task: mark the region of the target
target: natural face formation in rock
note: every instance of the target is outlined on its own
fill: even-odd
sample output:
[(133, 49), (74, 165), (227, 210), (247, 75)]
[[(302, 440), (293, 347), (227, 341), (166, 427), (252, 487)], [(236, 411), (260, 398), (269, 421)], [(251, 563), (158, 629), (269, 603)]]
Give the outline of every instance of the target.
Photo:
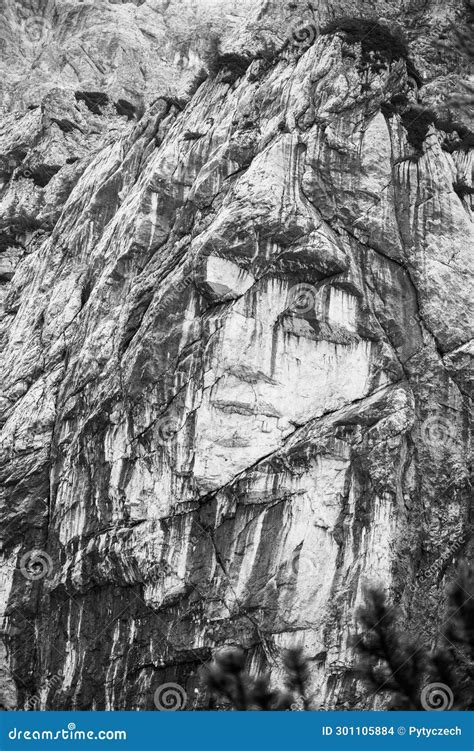
[[(408, 626), (432, 642), (442, 616), (444, 593), (456, 556), (468, 549), (470, 356), (469, 258), (472, 247), (472, 137), (465, 126), (440, 125), (450, 86), (463, 72), (460, 60), (434, 61), (432, 28), (458, 11), (457, 5), (429, 3), (425, 25), (406, 53), (384, 27), (362, 44), (353, 31), (324, 24), (344, 13), (344, 7), (324, 4), (315, 16), (283, 4), (262, 3), (213, 56), (184, 62), (167, 51), (161, 63), (150, 57), (170, 3), (57, 3), (38, 59), (54, 71), (63, 40), (81, 69), (89, 59), (81, 38), (97, 46), (96, 18), (106, 26), (102, 80), (95, 71), (87, 88), (62, 80), (54, 89), (40, 65), (38, 100), (9, 46), (22, 6), (26, 18), (41, 12), (30, 3), (6, 1), (9, 35), (0, 52), (15, 63), (4, 83), (4, 115), (0, 125), (0, 250), (2, 371), (0, 468), (3, 562), (0, 568), (2, 627), (0, 684), (3, 706), (22, 708), (33, 695), (47, 709), (152, 709), (155, 688), (170, 680), (184, 686), (191, 706), (207, 706), (199, 668), (222, 645), (239, 644), (248, 649), (252, 668), (280, 678), (282, 648), (301, 644), (311, 661), (311, 685), (315, 700), (325, 707), (363, 707), (352, 671), (354, 616), (365, 582), (381, 582), (405, 611)], [(170, 75), (171, 62), (178, 77), (205, 64), (212, 72), (193, 94), (180, 99), (152, 83)], [(403, 21), (400, 3), (380, 4), (381, 19)], [(227, 8), (215, 7), (215, 24), (222, 24)], [(436, 576), (418, 576), (437, 561)], [(427, 125), (420, 135), (413, 112)]]

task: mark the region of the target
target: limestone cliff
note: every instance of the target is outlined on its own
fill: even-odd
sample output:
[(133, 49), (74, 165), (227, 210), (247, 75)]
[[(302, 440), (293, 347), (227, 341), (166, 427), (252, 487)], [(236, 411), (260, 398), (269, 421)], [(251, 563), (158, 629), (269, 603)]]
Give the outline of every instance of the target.
[[(34, 695), (42, 709), (153, 709), (155, 688), (172, 681), (186, 689), (189, 708), (208, 706), (199, 669), (221, 645), (239, 644), (248, 649), (250, 667), (281, 679), (281, 650), (300, 643), (311, 661), (311, 684), (316, 702), (327, 708), (372, 706), (351, 673), (354, 616), (365, 582), (381, 582), (404, 610), (406, 626), (433, 644), (443, 617), (444, 593), (460, 555), (470, 553), (469, 436), (472, 338), (469, 290), (472, 243), (472, 134), (468, 108), (452, 115), (450, 98), (467, 74), (465, 61), (449, 46), (456, 24), (466, 23), (466, 8), (459, 2), (320, 2), (208, 3), (2, 0), (0, 162), (1, 497), (0, 698), (5, 708), (25, 707)], [(349, 12), (362, 22), (340, 22)], [(435, 44), (442, 32), (448, 49)]]

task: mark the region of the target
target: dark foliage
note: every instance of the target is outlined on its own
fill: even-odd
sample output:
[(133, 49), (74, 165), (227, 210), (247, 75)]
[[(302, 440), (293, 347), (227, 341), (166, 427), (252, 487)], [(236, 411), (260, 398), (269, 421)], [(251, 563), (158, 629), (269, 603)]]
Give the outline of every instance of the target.
[(222, 53), (221, 48), (220, 41), (217, 35), (213, 35), (209, 41), (209, 46), (204, 58), (205, 64), (210, 76), (214, 79), (218, 74), (222, 74), (221, 81), (228, 83), (233, 83), (244, 74), (252, 61), (251, 53)]
[(249, 51), (223, 53), (219, 36), (215, 33), (208, 41), (208, 46), (203, 58), (206, 67), (197, 75), (204, 77), (199, 81), (199, 85), (209, 76), (215, 79), (220, 73), (220, 80), (226, 83), (233, 83), (245, 74), (251, 63), (255, 60), (260, 61), (261, 65), (257, 72), (252, 73), (252, 80), (256, 80), (262, 69), (266, 71), (278, 56), (278, 49), (273, 41), (260, 37), (258, 41), (258, 49), (254, 54)]
[(52, 178), (62, 167), (58, 165), (50, 166), (41, 165), (36, 167), (23, 167), (19, 175), (33, 180), (34, 183), (39, 187), (44, 188), (49, 183)]
[(474, 147), (474, 133), (468, 132), (467, 134), (459, 139), (455, 139), (448, 143), (443, 144), (443, 149), (448, 152), (459, 150), (468, 151)]
[(193, 140), (197, 140), (202, 137), (203, 134), (199, 132), (191, 131), (186, 131), (183, 136), (183, 140), (188, 141)]
[(402, 123), (406, 130), (408, 141), (417, 151), (421, 151), (422, 147), (430, 126), (436, 124), (436, 114), (430, 109), (421, 110), (414, 108), (409, 108), (401, 115)]
[(122, 116), (126, 116), (128, 120), (134, 119), (136, 115), (136, 107), (128, 101), (123, 99), (119, 99), (118, 101), (113, 104), (118, 114)]
[(439, 675), (448, 681), (454, 694), (455, 702), (453, 708), (470, 710), (474, 710), (474, 572), (465, 565), (450, 592), (448, 607), (448, 617), (443, 633), (440, 647), (435, 653), (433, 659), (436, 668)]
[[(377, 589), (367, 590), (365, 606), (359, 612), (360, 632), (353, 641), (359, 657), (355, 673), (375, 694), (380, 694), (391, 710), (416, 710), (439, 709), (474, 710), (474, 573), (464, 565), (448, 594), (447, 614), (436, 649), (430, 651), (418, 637), (410, 638), (399, 622), (397, 607), (387, 604), (384, 592)], [(242, 649), (229, 649), (216, 656), (207, 673), (207, 685), (210, 690), (212, 707), (216, 707), (216, 697), (223, 697), (225, 703), (219, 707), (243, 710), (265, 710), (311, 709), (307, 693), (309, 666), (300, 649), (288, 650), (283, 659), (286, 676), (284, 690), (271, 688), (268, 676), (252, 677), (245, 671), (246, 655)]]
[(361, 658), (357, 670), (358, 674), (377, 693), (387, 693), (391, 695), (391, 709), (422, 709), (420, 698), (421, 687), (419, 681), (425, 670), (424, 654), (421, 648), (400, 632), (396, 620), (396, 609), (387, 605), (384, 593), (376, 589), (369, 589), (366, 593), (366, 602), (359, 614), (359, 620), (363, 628), (362, 632), (356, 637), (354, 644)]
[(377, 75), (384, 71), (388, 70), (393, 62), (404, 59), (408, 75), (413, 79), (418, 86), (422, 85), (422, 80), (409, 56), (408, 45), (404, 34), (396, 28), (390, 29), (374, 19), (366, 19), (350, 17), (343, 17), (332, 21), (321, 30), (321, 34), (342, 34), (346, 45), (343, 55), (353, 56), (353, 53), (347, 51), (347, 45), (361, 44), (361, 59), (357, 66), (358, 72), (366, 78), (361, 84), (361, 93), (370, 91), (369, 74)]
[(352, 17), (343, 17), (332, 21), (320, 30), (322, 35), (343, 33), (345, 41), (349, 44), (361, 43), (362, 59), (362, 66), (370, 68), (374, 72), (378, 72), (397, 60), (408, 58), (408, 47), (403, 35), (398, 30), (390, 30), (373, 19), (364, 19)]
[(64, 133), (69, 133), (76, 129), (80, 130), (76, 124), (69, 120), (64, 118), (62, 119), (51, 118), (52, 122), (54, 122)]
[(7, 154), (3, 155), (0, 155), (0, 174), (3, 178), (11, 176), (17, 167), (27, 156), (27, 150), (21, 147), (16, 147)]
[(404, 110), (401, 116), (403, 126), (407, 131), (407, 135), (408, 141), (417, 151), (421, 151), (423, 143), (427, 135), (430, 125), (434, 125), (439, 131), (444, 131), (450, 138), (443, 144), (443, 148), (447, 151), (451, 152), (457, 150), (469, 150), (474, 144), (474, 134), (465, 126), (449, 117), (439, 117), (433, 110), (427, 109), (409, 108)]
[(307, 686), (309, 675), (309, 667), (307, 661), (304, 657), (301, 649), (296, 648), (287, 651), (284, 657), (284, 664), (287, 675), (287, 686), (289, 690), (295, 693), (300, 697), (304, 709), (307, 710), (310, 708), (307, 696)]
[(459, 198), (463, 199), (465, 197), (470, 195), (474, 195), (474, 187), (466, 185), (465, 183), (455, 182), (453, 185), (453, 189), (459, 197)]
[(102, 115), (101, 107), (107, 105), (108, 101), (108, 95), (102, 92), (79, 91), (75, 92), (75, 101), (83, 101), (91, 112), (97, 115)]
[(284, 657), (284, 665), (286, 672), (286, 681), (287, 689), (279, 690), (271, 688), (268, 676), (252, 677), (245, 671), (246, 654), (240, 649), (229, 649), (216, 656), (207, 673), (207, 684), (213, 698), (213, 706), (217, 697), (223, 697), (229, 707), (238, 710), (260, 710), (265, 711), (288, 710), (298, 703), (298, 698), (303, 709), (309, 709), (309, 703), (306, 694), (306, 686), (308, 674), (307, 662), (299, 649), (288, 650)]
[(7, 230), (0, 232), (0, 253), (5, 251), (11, 247), (22, 247), (21, 243), (18, 242), (15, 234)]
[(92, 291), (92, 282), (89, 276), (84, 281), (81, 290), (81, 310), (87, 302), (89, 298)]
[(469, 151), (470, 148), (474, 147), (474, 133), (467, 128), (466, 126), (452, 118), (444, 118), (438, 117), (436, 120), (436, 127), (451, 136), (450, 140), (443, 145), (444, 150), (451, 152), (457, 150)]
[(406, 95), (402, 94), (397, 94), (393, 96), (392, 95), (391, 99), (381, 104), (381, 111), (386, 117), (390, 117), (398, 112), (402, 111), (408, 105), (409, 101)]
[(242, 54), (232, 53), (227, 53), (218, 56), (216, 63), (218, 72), (223, 71), (222, 80), (225, 82), (232, 83), (242, 76), (243, 76), (251, 62), (251, 57)]
[[(445, 692), (443, 697), (449, 708), (460, 710), (473, 710), (474, 703), (474, 574), (464, 567), (449, 593), (447, 617), (438, 649), (430, 652), (418, 640), (410, 639), (398, 624), (397, 611), (393, 606), (387, 605), (384, 593), (373, 588), (367, 592), (365, 605), (358, 614), (362, 629), (356, 638), (354, 644), (360, 656), (358, 671), (361, 678), (377, 693), (390, 696), (390, 708), (398, 710), (414, 710), (427, 709), (426, 703), (431, 701), (426, 694), (426, 687), (435, 684), (443, 684)], [(428, 708), (436, 708), (436, 698), (432, 698), (433, 705)]]

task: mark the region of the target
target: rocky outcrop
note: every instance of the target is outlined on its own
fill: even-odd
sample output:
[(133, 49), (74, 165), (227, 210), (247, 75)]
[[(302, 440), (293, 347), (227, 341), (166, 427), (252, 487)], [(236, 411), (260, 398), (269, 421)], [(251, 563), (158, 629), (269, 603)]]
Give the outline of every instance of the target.
[[(365, 582), (381, 582), (404, 610), (407, 626), (434, 644), (443, 612), (444, 592), (459, 554), (469, 553), (469, 445), (470, 367), (469, 251), (472, 245), (472, 136), (467, 125), (442, 120), (449, 83), (463, 74), (459, 61), (436, 64), (434, 81), (424, 82), (434, 54), (431, 28), (407, 50), (382, 22), (401, 8), (381, 9), (382, 19), (362, 44), (353, 28), (323, 25), (343, 9), (323, 8), (318, 17), (264, 2), (212, 56), (196, 54), (196, 71), (205, 63), (211, 72), (194, 93), (181, 97), (136, 85), (136, 97), (122, 97), (123, 76), (114, 88), (109, 57), (106, 88), (50, 88), (38, 105), (9, 107), (0, 126), (2, 335), (1, 472), (3, 665), (0, 675), (4, 707), (24, 707), (34, 695), (44, 709), (150, 709), (156, 687), (171, 680), (186, 688), (189, 708), (207, 706), (200, 670), (215, 649), (227, 644), (243, 644), (253, 670), (268, 670), (278, 682), (283, 648), (300, 643), (311, 661), (311, 683), (316, 701), (326, 708), (372, 706), (352, 675), (354, 616)], [(84, 30), (98, 12), (144, 14), (147, 40), (154, 33), (153, 2), (83, 5)], [(135, 59), (148, 56), (148, 45), (140, 38)], [(412, 111), (418, 112), (426, 128), (420, 132)], [(426, 11), (435, 24), (438, 3)], [(443, 4), (445, 18), (458, 11)], [(435, 575), (423, 575), (435, 563)]]

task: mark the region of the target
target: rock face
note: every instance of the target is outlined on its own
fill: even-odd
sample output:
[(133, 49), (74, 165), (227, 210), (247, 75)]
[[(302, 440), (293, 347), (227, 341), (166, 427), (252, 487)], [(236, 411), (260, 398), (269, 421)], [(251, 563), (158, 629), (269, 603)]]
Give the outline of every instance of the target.
[[(441, 125), (448, 95), (463, 73), (462, 61), (434, 53), (435, 29), (462, 11), (456, 4), (431, 2), (406, 54), (387, 31), (360, 43), (355, 32), (323, 25), (348, 8), (320, 5), (320, 15), (266, 1), (233, 27), (210, 61), (207, 47), (164, 50), (161, 63), (150, 58), (171, 9), (157, 2), (53, 4), (30, 81), (9, 45), (19, 24), (41, 12), (33, 3), (6, 1), (9, 30), (0, 51), (12, 64), (2, 92), (4, 112), (0, 127), (0, 262), (2, 370), (0, 469), (2, 553), (0, 693), (4, 707), (55, 709), (153, 709), (155, 688), (166, 682), (180, 683), (188, 694), (188, 708), (208, 706), (199, 668), (223, 645), (240, 644), (249, 650), (249, 667), (281, 678), (281, 650), (300, 643), (310, 659), (314, 701), (327, 708), (372, 706), (352, 676), (354, 617), (365, 582), (381, 582), (405, 613), (407, 627), (434, 644), (443, 613), (444, 593), (460, 554), (469, 554), (469, 455), (470, 357), (469, 258), (472, 247), (472, 137), (466, 124)], [(83, 37), (97, 47), (96, 19), (107, 28), (101, 72), (85, 87), (70, 79), (51, 84), (61, 44), (84, 67)], [(173, 74), (179, 86), (205, 64), (211, 72), (191, 95), (161, 90), (159, 81)], [(413, 9), (403, 18), (401, 3), (380, 4), (381, 23), (414, 19)], [(229, 7), (216, 3), (214, 24), (223, 24)], [(370, 9), (359, 2), (356, 15), (366, 18)]]

